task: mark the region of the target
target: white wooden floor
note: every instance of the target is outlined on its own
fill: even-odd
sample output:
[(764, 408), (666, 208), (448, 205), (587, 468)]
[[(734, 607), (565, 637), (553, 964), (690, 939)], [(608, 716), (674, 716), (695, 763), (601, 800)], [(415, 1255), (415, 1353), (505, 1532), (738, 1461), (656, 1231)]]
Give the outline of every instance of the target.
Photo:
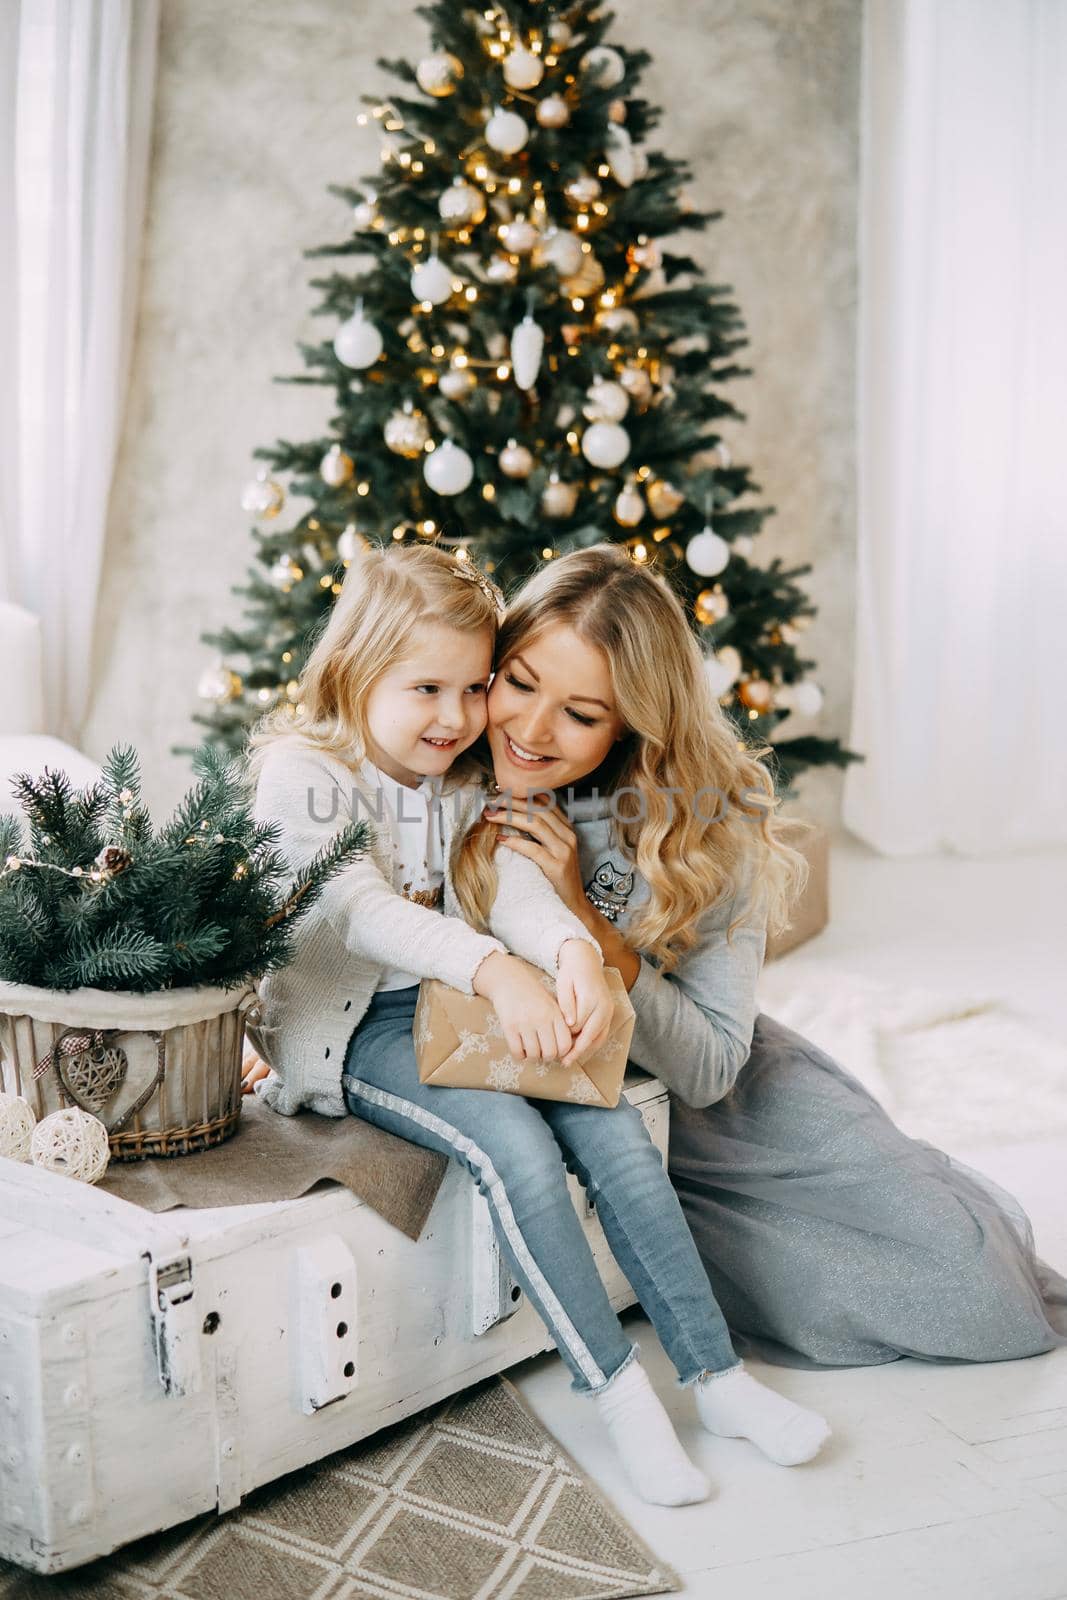
[[(696, 1600), (1067, 1600), (1067, 1349), (1017, 1362), (951, 1368), (905, 1360), (874, 1368), (808, 1372), (750, 1363), (755, 1374), (793, 1398), (825, 1413), (836, 1436), (817, 1461), (799, 1469), (777, 1468), (744, 1442), (714, 1440), (701, 1431), (649, 1324), (636, 1309), (624, 1318), (685, 1443), (717, 1485), (716, 1497), (702, 1506), (673, 1510), (645, 1506), (627, 1491), (589, 1404), (570, 1394), (567, 1372), (556, 1355), (538, 1357), (510, 1373), (532, 1408), (656, 1551), (677, 1569)], [(844, 835), (833, 849), (831, 927), (802, 956), (906, 983), (987, 985), (1046, 1025), (1063, 1024), (1067, 855), (1031, 855), (987, 863), (957, 859), (889, 862)], [(1032, 1217), (1040, 1255), (1067, 1272), (1067, 1140), (952, 1151), (1017, 1194)]]

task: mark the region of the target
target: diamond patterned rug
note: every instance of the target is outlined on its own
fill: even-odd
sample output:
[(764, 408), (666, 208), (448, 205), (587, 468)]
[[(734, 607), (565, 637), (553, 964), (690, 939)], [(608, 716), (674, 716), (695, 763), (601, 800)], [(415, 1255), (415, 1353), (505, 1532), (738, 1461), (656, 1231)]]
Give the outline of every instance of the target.
[(495, 1377), (375, 1437), (249, 1494), (238, 1509), (221, 1518), (212, 1514), (139, 1541), (113, 1555), (66, 1574), (42, 1578), (0, 1561), (0, 1596), (5, 1600), (272, 1600), (597, 1600), (678, 1591), (678, 1577), (648, 1549), (529, 1411), (509, 1381)]

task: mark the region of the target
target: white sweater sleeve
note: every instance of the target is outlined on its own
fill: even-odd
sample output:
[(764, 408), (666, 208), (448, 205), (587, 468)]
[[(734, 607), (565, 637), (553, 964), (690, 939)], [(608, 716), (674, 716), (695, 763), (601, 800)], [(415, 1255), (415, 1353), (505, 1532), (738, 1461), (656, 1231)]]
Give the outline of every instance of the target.
[(514, 954), (522, 957), (555, 976), (561, 947), (567, 940), (578, 939), (591, 944), (603, 960), (598, 941), (562, 902), (546, 876), (535, 862), (499, 845), (493, 855), (499, 885), (489, 916), (490, 931)]
[[(499, 939), (478, 933), (462, 921), (408, 901), (394, 890), (369, 852), (334, 876), (321, 892), (315, 909), (349, 951), (384, 967), (389, 965), (426, 978), (436, 978), (471, 995), (476, 971), (488, 954), (506, 949)], [(301, 870), (354, 815), (348, 797), (339, 791), (332, 774), (305, 756), (280, 751), (262, 768), (254, 809), (257, 820), (277, 819), (284, 828), (279, 846), (291, 868)]]

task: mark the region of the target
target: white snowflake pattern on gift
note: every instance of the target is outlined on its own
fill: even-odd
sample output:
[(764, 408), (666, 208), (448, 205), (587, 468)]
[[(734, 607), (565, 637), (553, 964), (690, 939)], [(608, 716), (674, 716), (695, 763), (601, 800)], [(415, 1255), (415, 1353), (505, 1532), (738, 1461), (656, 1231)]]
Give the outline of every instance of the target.
[(490, 1064), (488, 1076), (489, 1086), (495, 1090), (514, 1091), (518, 1089), (523, 1069), (523, 1064), (515, 1061), (513, 1057), (507, 1056)]
[(489, 1040), (501, 1040), (504, 1036), (503, 1026), (495, 1012), (492, 1012), (485, 1031), (484, 1037)]
[(470, 1030), (460, 1028), (459, 1033), (459, 1041), (452, 1053), (451, 1059), (458, 1061), (464, 1061), (468, 1056), (482, 1052), (487, 1052), (488, 1042), (487, 1035)]
[(429, 1022), (430, 1009), (428, 1005), (423, 1004), (418, 1007), (416, 1014), (414, 1033), (414, 1040), (417, 1050), (422, 1051), (432, 1042), (433, 1032)]
[(583, 1071), (575, 1071), (572, 1075), (571, 1081), (567, 1091), (567, 1098), (579, 1102), (586, 1103), (600, 1099), (599, 1092), (589, 1077)]

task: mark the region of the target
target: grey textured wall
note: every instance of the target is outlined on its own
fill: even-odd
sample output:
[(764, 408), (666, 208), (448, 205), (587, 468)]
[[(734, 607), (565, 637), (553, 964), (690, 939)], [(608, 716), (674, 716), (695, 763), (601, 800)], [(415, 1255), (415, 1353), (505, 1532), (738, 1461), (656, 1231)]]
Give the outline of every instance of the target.
[[(346, 210), (324, 188), (374, 170), (377, 145), (354, 124), (360, 95), (386, 84), (373, 64), (377, 54), (423, 54), (424, 26), (405, 6), (373, 0), (164, 0), (154, 145), (137, 336), (126, 422), (114, 488), (85, 749), (99, 758), (116, 739), (134, 741), (144, 756), (147, 795), (154, 806), (170, 806), (187, 784), (187, 763), (168, 754), (172, 743), (194, 741), (195, 682), (210, 657), (198, 634), (237, 615), (229, 587), (242, 579), (249, 557), (248, 520), (237, 502), (257, 445), (319, 429), (330, 405), (326, 393), (272, 384), (272, 375), (300, 371), (296, 340), (317, 334), (301, 249), (345, 236)], [(852, 660), (857, 144), (861, 0), (616, 0), (619, 37), (654, 54), (645, 92), (667, 108), (658, 139), (694, 164), (693, 202), (725, 211), (723, 221), (687, 242), (717, 281), (732, 283), (748, 324), (752, 378), (734, 386), (733, 399), (748, 417), (731, 440), (778, 511), (757, 548), (816, 566), (808, 587), (821, 613), (807, 635), (828, 700), (816, 728), (846, 736)], [(837, 817), (840, 778), (821, 772), (804, 781), (805, 811), (832, 823)]]

